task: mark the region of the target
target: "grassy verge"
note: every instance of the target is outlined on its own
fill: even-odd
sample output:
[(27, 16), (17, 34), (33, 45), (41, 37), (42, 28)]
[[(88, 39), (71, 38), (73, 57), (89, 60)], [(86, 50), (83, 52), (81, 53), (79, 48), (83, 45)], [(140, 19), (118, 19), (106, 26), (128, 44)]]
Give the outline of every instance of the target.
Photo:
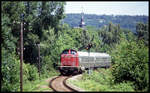
[(70, 80), (69, 82), (79, 87), (88, 91), (102, 91), (106, 92), (109, 91), (107, 92), (114, 91), (112, 92), (117, 91), (117, 92), (124, 91), (134, 91), (133, 87), (132, 89), (132, 84), (131, 82), (127, 82), (119, 83), (115, 84), (112, 77), (110, 70), (111, 69), (101, 69), (103, 68), (99, 69), (99, 72), (95, 71), (93, 71), (91, 75), (89, 75), (86, 73), (84, 73), (82, 79), (78, 80)]
[(49, 88), (49, 85), (48, 78), (44, 79), (43, 79), (30, 82), (26, 82), (23, 87), (23, 91), (27, 92), (32, 91), (51, 91), (53, 90)]
[(23, 90), (25, 92), (47, 92), (45, 91), (49, 92), (52, 92), (52, 90), (53, 89), (49, 88), (49, 83), (52, 77), (57, 76), (60, 74), (57, 72), (52, 72), (48, 74), (43, 74), (41, 77), (41, 79), (38, 79), (34, 81), (26, 81), (28, 82), (24, 83)]

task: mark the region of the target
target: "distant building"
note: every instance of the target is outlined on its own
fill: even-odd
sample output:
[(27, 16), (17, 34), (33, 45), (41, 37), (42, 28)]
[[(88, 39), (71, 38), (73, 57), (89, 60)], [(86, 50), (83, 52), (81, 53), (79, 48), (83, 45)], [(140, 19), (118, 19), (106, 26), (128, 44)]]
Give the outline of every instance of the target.
[(81, 20), (79, 24), (80, 29), (81, 28), (84, 28), (85, 24), (84, 19), (83, 21), (84, 17), (84, 13), (82, 11), (81, 16)]
[(81, 14), (81, 19), (79, 23), (79, 27), (72, 27), (75, 28), (83, 28), (81, 29), (85, 30), (85, 25), (86, 27), (84, 20), (84, 15), (83, 10)]

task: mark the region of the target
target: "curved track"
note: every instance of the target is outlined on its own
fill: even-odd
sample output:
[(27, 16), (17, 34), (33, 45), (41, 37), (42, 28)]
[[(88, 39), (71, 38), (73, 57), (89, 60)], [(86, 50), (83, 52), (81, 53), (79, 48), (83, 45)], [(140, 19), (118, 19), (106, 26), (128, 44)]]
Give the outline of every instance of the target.
[(78, 90), (76, 90), (70, 87), (66, 84), (66, 80), (72, 77), (66, 76), (59, 76), (54, 78), (50, 81), (50, 87), (56, 92), (78, 92)]

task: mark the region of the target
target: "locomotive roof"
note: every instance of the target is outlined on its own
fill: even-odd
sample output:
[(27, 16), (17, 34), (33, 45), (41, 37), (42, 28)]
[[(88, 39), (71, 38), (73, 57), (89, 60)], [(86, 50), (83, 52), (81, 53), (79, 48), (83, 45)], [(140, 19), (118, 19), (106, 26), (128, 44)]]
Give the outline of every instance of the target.
[[(110, 57), (110, 55), (106, 53), (102, 53), (94, 52), (90, 52), (90, 56), (99, 57)], [(89, 56), (89, 53), (87, 52), (77, 51), (79, 56)]]

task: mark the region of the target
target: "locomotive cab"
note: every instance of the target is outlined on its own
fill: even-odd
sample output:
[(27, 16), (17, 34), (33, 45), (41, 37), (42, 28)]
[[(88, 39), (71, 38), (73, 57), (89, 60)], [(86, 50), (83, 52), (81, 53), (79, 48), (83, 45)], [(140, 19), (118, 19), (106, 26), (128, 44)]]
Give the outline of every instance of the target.
[(71, 49), (68, 49), (64, 50), (61, 54), (61, 60), (60, 58), (61, 66), (60, 65), (59, 69), (62, 75), (63, 73), (63, 75), (67, 73), (72, 73), (76, 71), (78, 71), (79, 62), (78, 61), (78, 54), (76, 50)]
[(78, 57), (77, 52), (77, 51), (71, 49), (69, 50), (64, 50), (61, 55), (61, 66), (69, 66), (73, 67), (78, 66), (78, 62), (76, 61), (78, 61), (77, 57), (78, 59), (77, 55)]

